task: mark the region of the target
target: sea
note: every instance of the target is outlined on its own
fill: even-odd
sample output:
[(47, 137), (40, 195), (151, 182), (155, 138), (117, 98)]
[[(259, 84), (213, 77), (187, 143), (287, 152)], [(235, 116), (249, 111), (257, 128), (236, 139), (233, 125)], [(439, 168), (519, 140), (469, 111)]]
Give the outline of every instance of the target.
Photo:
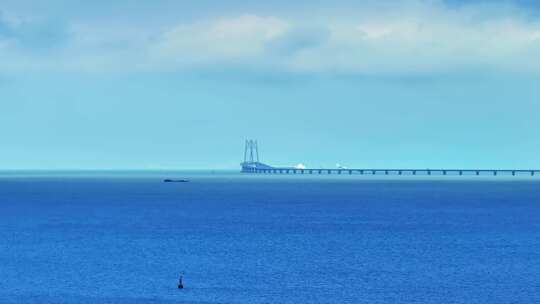
[[(226, 303), (472, 303), (540, 303), (540, 177), (446, 177), (274, 176), (244, 175), (233, 172), (6, 172), (0, 173), (0, 304), (18, 303), (192, 303), (203, 304)], [(164, 178), (187, 178), (189, 183), (163, 183)], [(184, 276), (184, 289), (176, 288), (180, 273)]]

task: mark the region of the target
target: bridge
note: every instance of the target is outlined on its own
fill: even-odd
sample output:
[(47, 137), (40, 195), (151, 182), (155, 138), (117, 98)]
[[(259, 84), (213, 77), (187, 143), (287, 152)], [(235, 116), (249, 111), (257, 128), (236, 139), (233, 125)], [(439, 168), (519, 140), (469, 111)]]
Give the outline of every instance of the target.
[(354, 175), (352, 174), (367, 175), (442, 175), (449, 175), (462, 176), (467, 175), (478, 176), (483, 175), (498, 176), (502, 175), (511, 176), (523, 175), (528, 176), (540, 175), (540, 170), (532, 169), (449, 169), (439, 168), (433, 169), (429, 168), (425, 169), (405, 168), (309, 168), (287, 167), (277, 167), (268, 165), (260, 162), (259, 157), (258, 144), (256, 140), (246, 140), (244, 152), (244, 160), (241, 164), (241, 172), (255, 174), (306, 174), (310, 175), (317, 174), (335, 174), (339, 175), (343, 174)]

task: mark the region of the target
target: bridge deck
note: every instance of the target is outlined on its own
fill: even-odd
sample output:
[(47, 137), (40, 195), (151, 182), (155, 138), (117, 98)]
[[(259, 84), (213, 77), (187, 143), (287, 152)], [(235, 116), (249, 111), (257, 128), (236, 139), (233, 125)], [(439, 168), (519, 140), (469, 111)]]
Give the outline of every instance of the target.
[(357, 168), (353, 169), (345, 168), (336, 168), (332, 169), (322, 168), (304, 169), (285, 167), (269, 167), (261, 168), (254, 166), (243, 166), (241, 171), (245, 173), (264, 174), (342, 174), (379, 175), (482, 175), (489, 174), (497, 176), (498, 175), (510, 175), (514, 176), (519, 175), (529, 175), (533, 176), (540, 174), (540, 170), (530, 169), (405, 169), (393, 168), (389, 169), (381, 168)]
[(433, 169), (429, 168), (424, 169), (404, 168), (336, 168), (332, 169), (324, 168), (309, 168), (281, 167), (276, 167), (265, 164), (259, 161), (258, 145), (256, 141), (247, 139), (244, 152), (244, 162), (241, 163), (241, 172), (245, 173), (262, 174), (331, 174), (390, 175), (483, 175), (488, 174), (496, 176), (499, 175), (532, 175), (530, 176), (540, 175), (540, 170), (532, 169), (451, 169), (437, 168)]

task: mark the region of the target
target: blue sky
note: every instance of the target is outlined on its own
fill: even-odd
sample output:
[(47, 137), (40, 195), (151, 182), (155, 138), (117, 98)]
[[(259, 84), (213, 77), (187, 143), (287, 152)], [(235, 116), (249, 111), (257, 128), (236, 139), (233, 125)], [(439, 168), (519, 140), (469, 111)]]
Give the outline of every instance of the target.
[(91, 1), (56, 0), (42, 1), (0, 0), (0, 169), (177, 169), (238, 168), (245, 138), (258, 138), (263, 160), (276, 164), (304, 163), (309, 167), (342, 165), (358, 167), (463, 167), (540, 168), (540, 140), (538, 136), (540, 117), (540, 5), (535, 1), (439, 1), (435, 0), (375, 1), (166, 1)]

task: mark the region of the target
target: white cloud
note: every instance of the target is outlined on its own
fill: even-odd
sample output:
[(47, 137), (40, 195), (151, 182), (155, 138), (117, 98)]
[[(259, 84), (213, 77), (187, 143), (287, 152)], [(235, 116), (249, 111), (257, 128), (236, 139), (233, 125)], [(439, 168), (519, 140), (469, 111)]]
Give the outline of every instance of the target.
[(397, 18), (393, 16), (381, 16), (373, 15), (357, 21), (328, 23), (331, 35), (329, 40), (318, 48), (309, 50), (289, 60), (290, 66), (302, 70), (334, 70), (357, 71), (369, 73), (387, 73), (428, 72), (436, 70), (485, 67), (524, 70), (540, 70), (540, 64), (535, 58), (540, 45), (540, 22), (528, 20), (518, 15), (508, 15), (477, 19), (479, 13), (472, 12), (473, 8), (456, 11), (434, 5), (427, 15), (425, 8), (418, 13), (410, 12)]
[[(308, 19), (302, 18), (254, 15), (246, 15), (182, 22), (160, 28), (131, 27), (112, 24), (73, 24), (69, 30), (70, 35), (64, 47), (55, 54), (44, 56), (37, 55), (25, 58), (26, 67), (79, 69), (83, 70), (180, 69), (187, 67), (221, 64), (279, 68), (287, 71), (322, 72), (335, 71), (377, 74), (384, 73), (427, 73), (438, 71), (484, 67), (520, 71), (540, 71), (540, 63), (537, 59), (540, 49), (540, 21), (528, 18), (523, 9), (495, 6), (474, 6), (458, 8), (450, 8), (437, 1), (408, 1), (401, 5), (388, 6), (382, 11), (369, 7), (357, 14), (352, 12), (345, 18), (341, 16)], [(0, 40), (0, 54), (17, 54), (19, 50)], [(19, 66), (10, 59), (0, 58), (0, 67), (12, 65), (13, 70)]]
[(153, 56), (168, 61), (179, 64), (205, 63), (237, 61), (250, 61), (264, 54), (266, 45), (274, 39), (283, 35), (291, 29), (288, 22), (279, 18), (250, 15), (245, 15), (234, 18), (221, 18), (216, 20), (196, 22), (192, 24), (182, 24), (167, 30), (160, 36), (158, 41), (152, 49)]

